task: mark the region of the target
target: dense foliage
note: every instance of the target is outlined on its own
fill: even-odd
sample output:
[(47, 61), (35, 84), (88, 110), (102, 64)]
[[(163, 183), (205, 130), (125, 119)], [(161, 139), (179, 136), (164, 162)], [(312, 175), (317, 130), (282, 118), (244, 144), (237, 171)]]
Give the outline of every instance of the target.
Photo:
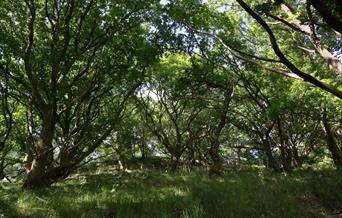
[[(210, 176), (222, 176), (225, 171), (242, 169), (257, 165), (266, 167), (278, 173), (311, 168), (342, 168), (342, 13), (340, 0), (319, 1), (315, 0), (300, 1), (288, 0), (234, 0), (230, 1), (214, 0), (145, 1), (125, 0), (27, 0), (21, 1), (1, 0), (0, 8), (0, 180), (22, 184), (26, 190), (45, 187), (68, 178), (82, 166), (89, 164), (106, 165), (116, 165), (120, 171), (128, 168), (155, 169), (174, 173), (179, 170), (195, 170), (207, 171)], [(210, 209), (196, 200), (199, 210), (205, 210), (204, 216)], [(203, 183), (191, 188), (199, 189), (210, 185)], [(215, 183), (212, 189), (221, 190), (221, 183)], [(252, 216), (251, 210), (240, 216)], [(209, 193), (193, 192), (194, 195), (205, 195)], [(265, 205), (265, 210), (272, 210)], [(238, 195), (242, 193), (227, 193)]]

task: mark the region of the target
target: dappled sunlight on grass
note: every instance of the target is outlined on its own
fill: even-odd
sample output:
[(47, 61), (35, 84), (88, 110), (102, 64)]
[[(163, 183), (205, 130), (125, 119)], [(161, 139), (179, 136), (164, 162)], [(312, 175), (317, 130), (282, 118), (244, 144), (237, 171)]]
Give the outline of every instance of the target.
[[(0, 190), (0, 213), (7, 214), (11, 217), (71, 217), (101, 217), (323, 217), (327, 210), (338, 209), (338, 205), (342, 200), (341, 195), (329, 189), (342, 190), (335, 181), (342, 182), (335, 178), (338, 174), (333, 171), (324, 173), (306, 172), (294, 172), (290, 174), (277, 174), (261, 169), (237, 172), (228, 172), (222, 177), (208, 177), (206, 173), (197, 172), (188, 174), (182, 173), (173, 174), (135, 171), (137, 172), (93, 173), (81, 174), (72, 176), (63, 182), (58, 183), (47, 189), (35, 191), (21, 191), (19, 184), (3, 184)], [(317, 190), (318, 184), (329, 196)], [(315, 182), (318, 177), (320, 182)], [(331, 205), (331, 201), (337, 202)]]

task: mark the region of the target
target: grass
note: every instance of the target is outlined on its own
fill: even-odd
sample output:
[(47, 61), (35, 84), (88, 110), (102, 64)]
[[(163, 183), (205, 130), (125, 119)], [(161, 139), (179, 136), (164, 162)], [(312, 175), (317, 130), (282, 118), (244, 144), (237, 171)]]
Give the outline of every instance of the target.
[(13, 184), (0, 184), (0, 217), (150, 217), (260, 217), (334, 217), (342, 211), (342, 173), (333, 170), (319, 171), (300, 171), (289, 174), (275, 174), (264, 169), (255, 169), (237, 172), (227, 172), (223, 177), (215, 178), (210, 178), (204, 173), (199, 172), (170, 174), (152, 171), (146, 172), (136, 171), (121, 173), (109, 169), (90, 173), (76, 174), (65, 181), (58, 183), (47, 189), (36, 191), (23, 191), (20, 187), (21, 183)]

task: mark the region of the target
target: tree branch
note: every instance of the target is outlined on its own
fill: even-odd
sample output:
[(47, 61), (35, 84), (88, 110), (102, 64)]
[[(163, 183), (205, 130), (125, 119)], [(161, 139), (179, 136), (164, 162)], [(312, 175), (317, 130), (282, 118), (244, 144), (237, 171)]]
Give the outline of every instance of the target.
[(320, 88), (332, 94), (341, 99), (342, 99), (342, 91), (340, 91), (336, 88), (330, 85), (320, 81), (311, 75), (304, 72), (299, 69), (291, 62), (286, 58), (280, 49), (277, 43), (275, 36), (270, 28), (262, 18), (256, 13), (242, 0), (236, 0), (245, 11), (250, 15), (265, 29), (269, 36), (270, 41), (273, 49), (275, 53), (279, 58), (283, 64), (289, 68), (292, 72), (300, 77), (305, 81), (309, 82), (315, 86)]

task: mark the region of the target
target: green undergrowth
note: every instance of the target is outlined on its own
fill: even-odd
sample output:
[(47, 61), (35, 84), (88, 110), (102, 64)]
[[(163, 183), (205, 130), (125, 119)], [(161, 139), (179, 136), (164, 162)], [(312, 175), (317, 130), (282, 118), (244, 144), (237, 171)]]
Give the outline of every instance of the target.
[(0, 184), (0, 217), (152, 217), (241, 217), (333, 217), (342, 211), (342, 173), (335, 170), (315, 171), (299, 171), (288, 174), (276, 174), (263, 169), (257, 169), (235, 172), (227, 172), (223, 177), (209, 178), (205, 172), (199, 172), (170, 174), (153, 171), (141, 171), (119, 172), (101, 169), (97, 171), (75, 174), (66, 180), (58, 183), (47, 189), (35, 191), (24, 191), (20, 188), (21, 184)]

